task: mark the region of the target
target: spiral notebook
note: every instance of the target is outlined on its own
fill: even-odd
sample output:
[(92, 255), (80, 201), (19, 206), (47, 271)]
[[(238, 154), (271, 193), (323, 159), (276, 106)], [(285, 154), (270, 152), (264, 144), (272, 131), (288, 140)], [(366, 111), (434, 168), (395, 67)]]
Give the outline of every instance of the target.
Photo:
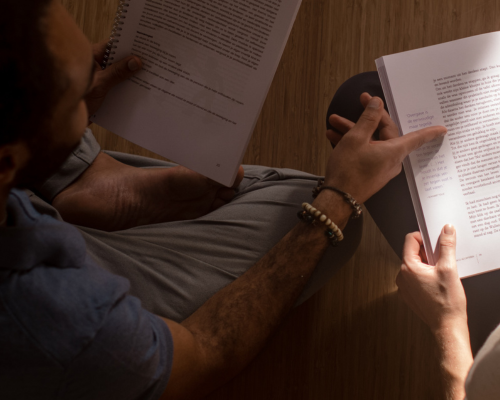
[(91, 121), (139, 145), (227, 186), (232, 185), (250, 139), (300, 6), (301, 0), (125, 0), (120, 3), (103, 67), (132, 54), (142, 58), (144, 68), (137, 75), (112, 90), (98, 113), (91, 116)]

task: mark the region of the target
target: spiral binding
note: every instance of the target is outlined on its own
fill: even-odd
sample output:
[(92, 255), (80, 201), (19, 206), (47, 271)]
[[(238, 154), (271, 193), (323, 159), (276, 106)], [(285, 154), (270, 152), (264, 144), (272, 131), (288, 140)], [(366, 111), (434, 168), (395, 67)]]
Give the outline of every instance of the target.
[(122, 35), (119, 33), (123, 28), (120, 26), (124, 24), (124, 20), (128, 11), (126, 8), (130, 6), (129, 2), (132, 0), (120, 0), (115, 19), (113, 27), (108, 44), (107, 44), (101, 67), (103, 70), (109, 65), (111, 65), (114, 59), (115, 49), (117, 48), (116, 44), (120, 41), (116, 38), (118, 38)]

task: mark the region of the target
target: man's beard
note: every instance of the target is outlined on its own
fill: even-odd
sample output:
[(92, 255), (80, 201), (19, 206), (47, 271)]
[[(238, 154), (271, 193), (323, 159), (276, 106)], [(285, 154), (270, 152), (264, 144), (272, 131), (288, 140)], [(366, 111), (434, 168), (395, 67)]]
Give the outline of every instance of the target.
[(26, 188), (31, 189), (37, 189), (60, 168), (70, 155), (78, 146), (80, 142), (72, 146), (68, 146), (58, 145), (60, 146), (51, 145), (49, 135), (40, 135), (38, 138), (27, 141), (28, 147), (30, 151), (30, 158), (26, 165), (17, 174), (15, 187), (22, 189)]

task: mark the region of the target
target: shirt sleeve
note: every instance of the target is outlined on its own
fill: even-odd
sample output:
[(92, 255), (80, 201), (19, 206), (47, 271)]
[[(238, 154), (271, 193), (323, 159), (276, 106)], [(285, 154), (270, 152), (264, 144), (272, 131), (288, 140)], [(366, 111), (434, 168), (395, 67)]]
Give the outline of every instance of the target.
[(168, 327), (163, 320), (142, 308), (139, 300), (131, 296), (127, 296), (118, 302), (108, 315), (104, 324), (90, 344), (76, 357), (69, 367), (62, 398), (105, 400), (114, 399), (129, 400), (149, 400), (158, 399), (165, 390), (170, 375), (173, 356), (173, 340)]
[[(26, 195), (16, 192), (9, 204), (16, 226), (2, 233), (1, 243), (5, 273), (0, 280), (0, 324), (5, 332), (16, 332), (5, 338), (0, 366), (8, 369), (11, 376), (17, 376), (28, 396), (22, 395), (18, 398), (89, 400), (111, 399), (130, 400), (150, 400), (159, 398), (166, 387), (170, 374), (173, 358), (173, 346), (171, 334), (164, 321), (143, 308), (139, 299), (129, 295), (130, 281), (99, 267), (87, 253), (84, 239), (76, 228), (36, 212), (32, 207)], [(16, 360), (16, 364), (5, 364), (5, 355)], [(168, 292), (164, 299), (168, 302)], [(31, 393), (39, 393), (35, 398)]]
[(466, 399), (471, 400), (496, 400), (500, 398), (500, 326), (492, 333), (478, 353), (472, 366), (466, 381), (466, 391), (467, 395)]
[(27, 273), (11, 273), (11, 283), (3, 287), (1, 292), (4, 306), (15, 319), (18, 325), (46, 357), (45, 364), (38, 365), (47, 377), (59, 376), (58, 399), (87, 400), (149, 400), (158, 399), (166, 388), (173, 361), (173, 340), (168, 327), (163, 320), (143, 308), (139, 299), (128, 294), (130, 284), (126, 279), (112, 274), (91, 263), (81, 268), (58, 268), (45, 266), (35, 268)]

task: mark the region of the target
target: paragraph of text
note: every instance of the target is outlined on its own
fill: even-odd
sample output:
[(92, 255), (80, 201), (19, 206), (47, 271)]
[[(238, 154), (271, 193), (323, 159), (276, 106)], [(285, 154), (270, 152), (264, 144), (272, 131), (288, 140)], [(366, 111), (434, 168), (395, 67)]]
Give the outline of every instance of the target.
[(474, 237), (479, 237), (487, 235), (491, 235), (500, 232), (500, 224), (499, 220), (500, 212), (500, 195), (494, 195), (475, 200), (467, 201), (466, 204), (469, 219), (472, 226)]
[(254, 70), (258, 68), (277, 17), (282, 0), (213, 0), (209, 1), (201, 0), (146, 0), (146, 5), (139, 25), (154, 30), (164, 30), (184, 38)]
[(457, 168), (458, 176), (463, 195), (474, 195), (477, 189), (500, 183), (500, 146), (496, 144), (500, 138), (498, 127), (500, 123), (500, 74), (496, 71), (499, 66), (491, 66), (482, 69), (469, 71), (459, 74), (436, 79), (434, 83), (445, 125), (448, 129), (448, 135), (455, 164)]

